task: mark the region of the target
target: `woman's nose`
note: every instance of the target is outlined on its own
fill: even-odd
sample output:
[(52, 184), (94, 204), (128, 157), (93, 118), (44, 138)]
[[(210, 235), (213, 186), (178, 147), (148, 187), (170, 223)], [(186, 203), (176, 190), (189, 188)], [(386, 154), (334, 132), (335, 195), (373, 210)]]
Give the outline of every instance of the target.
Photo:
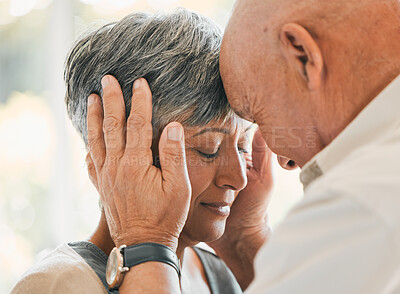
[(238, 151), (236, 151), (235, 154), (224, 156), (221, 160), (216, 177), (216, 185), (222, 188), (234, 190), (239, 191), (245, 188), (247, 184), (246, 163), (243, 156), (240, 155)]

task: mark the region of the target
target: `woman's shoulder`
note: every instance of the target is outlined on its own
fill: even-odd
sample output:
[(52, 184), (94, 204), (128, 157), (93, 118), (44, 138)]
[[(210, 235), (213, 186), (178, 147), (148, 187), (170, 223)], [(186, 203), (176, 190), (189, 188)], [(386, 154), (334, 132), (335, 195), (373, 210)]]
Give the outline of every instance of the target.
[(198, 256), (202, 263), (208, 282), (213, 294), (238, 294), (243, 292), (235, 277), (223, 260), (219, 257), (213, 253), (209, 251), (199, 247), (192, 247)]
[(21, 278), (14, 287), (10, 294), (29, 293), (35, 294), (38, 293), (76, 293), (76, 289), (81, 289), (86, 293), (107, 293), (101, 282), (98, 278), (96, 274), (80, 255), (75, 252), (68, 244), (62, 244), (52, 251), (39, 261), (32, 266)]

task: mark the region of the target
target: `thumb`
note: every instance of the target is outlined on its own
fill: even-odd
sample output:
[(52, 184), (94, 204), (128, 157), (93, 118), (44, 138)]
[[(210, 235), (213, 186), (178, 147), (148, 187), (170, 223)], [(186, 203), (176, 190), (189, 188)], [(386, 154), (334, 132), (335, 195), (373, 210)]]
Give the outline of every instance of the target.
[(172, 122), (165, 127), (160, 137), (159, 148), (160, 162), (163, 181), (163, 185), (164, 191), (177, 193), (190, 194), (191, 190), (190, 182), (187, 169), (185, 151), (185, 145), (184, 130), (181, 124), (177, 122)]

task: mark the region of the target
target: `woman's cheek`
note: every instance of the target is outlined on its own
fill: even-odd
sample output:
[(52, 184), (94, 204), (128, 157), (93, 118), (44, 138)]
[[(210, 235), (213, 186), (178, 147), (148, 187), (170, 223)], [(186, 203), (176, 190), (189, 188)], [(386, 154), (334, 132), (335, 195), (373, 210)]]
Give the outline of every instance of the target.
[(213, 184), (216, 171), (216, 165), (212, 162), (206, 162), (200, 158), (195, 158), (199, 156), (188, 156), (187, 161), (188, 172), (190, 180), (192, 187), (192, 201), (205, 191), (209, 186)]

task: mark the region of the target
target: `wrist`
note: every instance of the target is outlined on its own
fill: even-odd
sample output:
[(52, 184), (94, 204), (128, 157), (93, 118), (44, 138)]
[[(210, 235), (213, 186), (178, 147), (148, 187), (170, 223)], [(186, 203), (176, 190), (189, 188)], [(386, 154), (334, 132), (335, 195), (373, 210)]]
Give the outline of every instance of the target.
[(259, 250), (267, 241), (270, 235), (270, 227), (264, 222), (258, 226), (254, 226), (250, 228), (236, 230), (232, 230), (231, 236), (225, 235), (220, 239), (210, 244), (220, 258), (224, 260), (224, 261), (231, 270), (235, 276), (243, 291), (245, 291), (254, 278), (255, 271), (254, 266), (255, 258)]
[(250, 227), (242, 228), (242, 227), (235, 229), (230, 227), (230, 234), (225, 233), (222, 238), (215, 242), (215, 246), (212, 246), (216, 252), (219, 252), (224, 255), (229, 254), (235, 255), (240, 254), (239, 256), (244, 259), (248, 260), (252, 260), (255, 256), (258, 251), (261, 247), (268, 239), (271, 232), (270, 228), (266, 222), (263, 221), (258, 223), (258, 225), (253, 225)]
[(174, 268), (179, 279), (181, 278), (180, 264), (179, 260), (175, 252), (168, 247), (157, 243), (142, 243), (137, 245), (116, 247), (112, 250), (107, 263), (106, 278), (110, 289), (118, 289), (121, 285), (127, 272), (129, 272), (132, 268), (148, 262), (157, 262), (166, 264)]
[(140, 244), (145, 243), (154, 243), (163, 245), (168, 247), (175, 252), (176, 252), (178, 245), (178, 238), (165, 233), (157, 232), (143, 231), (139, 231), (133, 234), (125, 234), (127, 235), (122, 234), (115, 238), (114, 242), (117, 248), (122, 245), (131, 246)]
[(244, 266), (247, 265), (253, 265), (256, 256), (261, 247), (268, 241), (269, 234), (265, 232), (266, 233), (259, 233), (255, 236), (246, 236), (241, 239), (237, 239), (230, 241), (225, 242), (216, 244), (216, 246), (213, 244), (212, 248), (215, 250), (216, 254), (225, 260), (229, 259), (233, 260), (236, 264)]

